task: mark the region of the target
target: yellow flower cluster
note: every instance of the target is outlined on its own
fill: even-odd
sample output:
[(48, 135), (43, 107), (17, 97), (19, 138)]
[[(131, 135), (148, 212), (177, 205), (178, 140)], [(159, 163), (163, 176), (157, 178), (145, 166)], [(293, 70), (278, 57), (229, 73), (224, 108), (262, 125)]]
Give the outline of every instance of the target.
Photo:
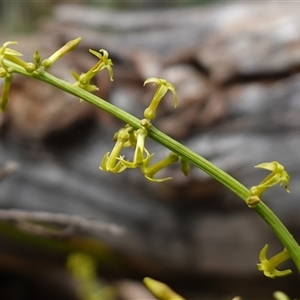
[[(158, 105), (169, 89), (173, 93), (175, 100), (175, 108), (177, 105), (177, 95), (174, 86), (166, 80), (157, 78), (149, 78), (144, 83), (144, 85), (151, 82), (158, 85), (158, 87), (149, 106), (145, 109), (144, 114), (145, 119), (140, 120), (141, 127), (135, 131), (131, 126), (127, 125), (116, 133), (114, 137), (115, 145), (112, 150), (112, 151), (105, 154), (100, 164), (100, 170), (116, 173), (122, 172), (127, 168), (139, 168), (147, 180), (154, 182), (161, 182), (172, 179), (171, 177), (159, 178), (153, 178), (157, 173), (164, 168), (178, 161), (180, 157), (176, 154), (171, 152), (166, 158), (162, 159), (154, 164), (150, 165), (151, 160), (155, 153), (150, 154), (144, 145), (148, 134), (147, 129), (151, 121), (155, 118)], [(129, 146), (133, 147), (135, 149), (132, 161), (125, 160), (124, 156), (120, 154), (122, 149)], [(189, 172), (189, 164), (184, 160), (180, 159), (182, 172), (187, 176)]]
[(81, 40), (81, 38), (78, 38), (68, 42), (48, 58), (44, 59), (41, 63), (40, 55), (38, 51), (36, 50), (33, 56), (33, 62), (26, 62), (20, 59), (21, 53), (8, 47), (8, 46), (14, 44), (18, 43), (15, 41), (9, 41), (4, 43), (0, 49), (0, 78), (4, 78), (4, 84), (2, 90), (0, 101), (0, 108), (1, 112), (4, 112), (8, 103), (8, 96), (12, 79), (13, 78), (12, 73), (14, 72), (14, 68), (8, 68), (5, 63), (5, 61), (9, 61), (20, 67), (24, 69), (29, 73), (33, 73), (34, 71), (41, 72), (46, 69), (50, 68), (57, 60), (67, 53), (75, 49)]
[(1, 112), (4, 112), (8, 103), (8, 96), (12, 79), (13, 78), (12, 74), (12, 70), (6, 67), (5, 62), (5, 60), (9, 60), (24, 68), (25, 70), (29, 72), (33, 72), (35, 69), (35, 65), (32, 63), (27, 63), (18, 57), (23, 55), (19, 52), (15, 50), (8, 48), (9, 45), (13, 44), (17, 44), (17, 42), (15, 41), (9, 41), (4, 43), (0, 49), (0, 77), (5, 79), (4, 80), (4, 84), (2, 90), (0, 101), (0, 106)]
[[(150, 166), (150, 161), (154, 154), (150, 154), (148, 150), (145, 147), (145, 142), (147, 135), (147, 130), (143, 127), (135, 131), (131, 126), (126, 125), (125, 127), (120, 129), (114, 136), (115, 144), (111, 152), (106, 153), (103, 158), (99, 168), (104, 171), (116, 173), (119, 173), (123, 171), (127, 168), (140, 168), (141, 171), (147, 179), (153, 182), (162, 182), (171, 179), (171, 177), (161, 178), (160, 179), (154, 178), (154, 175), (164, 168), (177, 161), (178, 161), (179, 157), (174, 153), (170, 153), (169, 156), (161, 160)], [(120, 155), (122, 148), (132, 146), (134, 149), (133, 161), (124, 160), (124, 156)]]

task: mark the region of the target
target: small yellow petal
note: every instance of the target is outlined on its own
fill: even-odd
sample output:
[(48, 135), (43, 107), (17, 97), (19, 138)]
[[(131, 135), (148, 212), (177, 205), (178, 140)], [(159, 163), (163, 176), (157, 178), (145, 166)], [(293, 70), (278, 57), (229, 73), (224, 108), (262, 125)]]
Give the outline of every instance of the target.
[(158, 183), (170, 180), (173, 178), (171, 177), (167, 177), (158, 179), (156, 178), (150, 177), (146, 175), (144, 175), (146, 179), (152, 182), (158, 182)]
[(106, 167), (107, 162), (110, 152), (107, 152), (104, 156), (99, 167), (101, 170), (106, 171), (107, 171), (107, 165)]

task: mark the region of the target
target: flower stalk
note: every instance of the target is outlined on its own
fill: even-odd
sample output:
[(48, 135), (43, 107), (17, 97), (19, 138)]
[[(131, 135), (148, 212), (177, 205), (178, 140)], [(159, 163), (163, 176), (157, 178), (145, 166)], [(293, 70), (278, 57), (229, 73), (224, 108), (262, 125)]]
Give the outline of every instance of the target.
[[(202, 170), (218, 181), (245, 201), (252, 195), (247, 187), (242, 184), (225, 172), (185, 146), (166, 135), (149, 123), (147, 127), (147, 136), (167, 148), (178, 156)], [(73, 85), (65, 81), (55, 77), (46, 72), (36, 71), (31, 73), (25, 70), (25, 69), (0, 55), (0, 64), (7, 71), (18, 73), (47, 83), (88, 102), (96, 106), (126, 123), (130, 125), (135, 130), (142, 128), (140, 119), (135, 117), (123, 110), (92, 94), (83, 89)], [(286, 228), (273, 212), (269, 209), (267, 205), (261, 201), (252, 210), (256, 211), (275, 233), (293, 260), (300, 273), (300, 252), (298, 244)]]

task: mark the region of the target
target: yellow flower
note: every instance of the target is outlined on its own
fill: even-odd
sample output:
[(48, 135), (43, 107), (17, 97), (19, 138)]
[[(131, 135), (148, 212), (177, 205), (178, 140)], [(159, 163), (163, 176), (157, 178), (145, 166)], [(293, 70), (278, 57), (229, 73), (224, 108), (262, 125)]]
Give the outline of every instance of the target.
[(185, 299), (172, 290), (169, 286), (161, 282), (148, 277), (144, 278), (143, 282), (147, 288), (157, 299), (162, 300), (185, 300)]
[(274, 256), (268, 260), (266, 257), (269, 246), (266, 244), (261, 251), (259, 255), (259, 257), (260, 263), (256, 265), (258, 266), (258, 270), (263, 272), (265, 276), (272, 278), (284, 276), (291, 274), (293, 272), (289, 269), (281, 271), (277, 270), (276, 267), (285, 261), (290, 258), (289, 254), (286, 249)]
[(32, 63), (27, 63), (18, 57), (23, 55), (19, 52), (15, 50), (9, 48), (6, 46), (13, 44), (17, 44), (17, 42), (15, 41), (8, 41), (7, 43), (6, 41), (0, 49), (0, 64), (4, 70), (8, 73), (10, 72), (5, 65), (4, 60), (5, 59), (6, 59), (22, 67), (28, 72), (33, 72), (35, 69), (35, 65)]
[(279, 183), (282, 187), (283, 185), (285, 189), (288, 193), (290, 192), (288, 186), (289, 180), (290, 182), (290, 177), (288, 173), (287, 173), (282, 165), (276, 161), (272, 161), (274, 162), (263, 163), (256, 166), (254, 167), (265, 169), (271, 171), (271, 172), (259, 185), (251, 187), (250, 191), (252, 196), (260, 196), (269, 188)]
[(153, 82), (154, 84), (158, 84), (158, 87), (155, 93), (149, 106), (145, 109), (144, 113), (144, 117), (149, 120), (155, 119), (156, 115), (156, 110), (161, 100), (167, 92), (169, 90), (172, 92), (175, 100), (175, 108), (177, 107), (178, 101), (177, 96), (174, 85), (173, 85), (164, 79), (154, 78), (148, 78), (144, 83), (144, 85), (149, 84), (147, 83)]
[[(149, 152), (146, 150), (145, 145), (145, 141), (147, 134), (147, 133), (146, 129), (142, 128), (138, 129), (138, 130), (133, 132), (132, 138), (133, 139), (129, 140), (128, 146), (131, 145), (135, 147), (134, 157), (132, 162), (127, 161), (122, 157), (118, 158), (123, 164), (125, 166), (128, 168), (135, 168), (140, 166), (146, 163), (148, 160), (150, 156)], [(146, 153), (146, 157), (144, 157), (144, 153)]]
[[(112, 64), (113, 66), (112, 60), (108, 58), (108, 53), (107, 51), (102, 49), (98, 52), (93, 50), (88, 50), (97, 57), (99, 58), (99, 61), (89, 70), (85, 73), (83, 73), (80, 75), (75, 72), (71, 72), (72, 76), (76, 80), (75, 85), (76, 86), (80, 87), (87, 91), (92, 92), (97, 90), (99, 89), (95, 85), (90, 83), (90, 82), (97, 73), (106, 68), (108, 71), (110, 76), (110, 80), (113, 81), (113, 75)], [(104, 53), (103, 54), (99, 53), (100, 52)]]
[(130, 131), (132, 131), (132, 128), (128, 126), (129, 127), (122, 128), (116, 133), (114, 138), (116, 141), (116, 143), (112, 151), (105, 154), (99, 167), (101, 170), (109, 172), (117, 173), (121, 172), (126, 169), (126, 167), (119, 158), (120, 153), (123, 147), (126, 147), (126, 142), (127, 144), (130, 138)]
[[(113, 75), (112, 64), (113, 66), (112, 60), (108, 58), (108, 53), (106, 50), (102, 49), (99, 50), (99, 52), (89, 49), (90, 53), (94, 54), (95, 56), (99, 58), (99, 62), (91, 69), (93, 69), (92, 72), (97, 73), (102, 70), (106, 68), (108, 71), (110, 76), (110, 80), (113, 81)], [(102, 53), (102, 54), (100, 53), (101, 51)]]
[(141, 170), (144, 175), (149, 181), (156, 182), (161, 182), (166, 181), (172, 179), (172, 177), (168, 177), (159, 179), (154, 179), (154, 175), (164, 168), (179, 160), (179, 158), (177, 154), (171, 152), (167, 157), (159, 161), (153, 165), (152, 166), (148, 166), (150, 162), (152, 157), (155, 154), (151, 154), (151, 155), (147, 157), (147, 159), (141, 167)]
[(81, 40), (81, 37), (79, 37), (75, 39), (67, 42), (64, 46), (59, 49), (48, 58), (43, 60), (42, 62), (42, 66), (46, 69), (50, 68), (54, 63), (64, 55), (67, 53), (76, 49)]

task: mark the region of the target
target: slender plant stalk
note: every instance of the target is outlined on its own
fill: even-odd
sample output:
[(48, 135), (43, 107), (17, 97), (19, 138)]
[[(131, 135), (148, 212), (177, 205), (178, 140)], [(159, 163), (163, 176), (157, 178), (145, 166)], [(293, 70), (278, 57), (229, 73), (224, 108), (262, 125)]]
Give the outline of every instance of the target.
[[(225, 172), (214, 165), (204, 158), (160, 131), (151, 124), (147, 128), (149, 137), (170, 150), (205, 172), (233, 192), (238, 196), (245, 201), (250, 195), (249, 189)], [(42, 70), (38, 72), (29, 73), (21, 67), (9, 61), (5, 61), (6, 67), (11, 67), (15, 73), (18, 73), (45, 82), (78, 98), (83, 99), (121, 120), (125, 123), (130, 125), (136, 129), (141, 128), (140, 120), (123, 110), (92, 94), (52, 75)], [(273, 231), (286, 249), (287, 249), (300, 274), (300, 247), (294, 238), (283, 224), (266, 204), (261, 201), (254, 209), (268, 225)]]

